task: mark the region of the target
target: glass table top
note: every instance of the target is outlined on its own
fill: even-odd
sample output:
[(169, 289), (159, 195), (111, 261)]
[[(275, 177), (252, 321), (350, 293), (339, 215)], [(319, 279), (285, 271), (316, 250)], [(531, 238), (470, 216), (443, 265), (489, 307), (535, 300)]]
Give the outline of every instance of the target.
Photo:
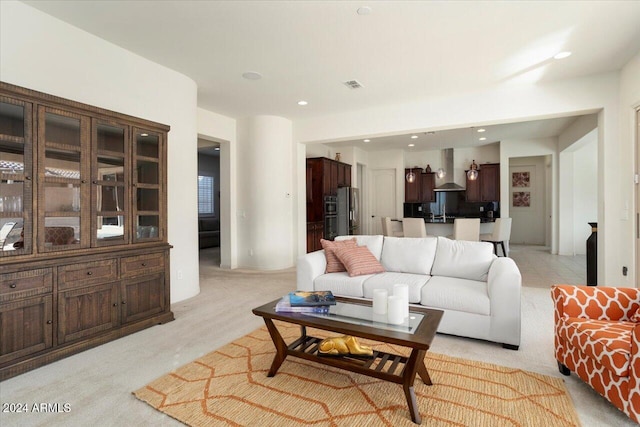
[(380, 315), (373, 312), (372, 306), (348, 303), (344, 302), (337, 302), (338, 304), (330, 306), (329, 314), (321, 313), (304, 313), (304, 315), (320, 318), (324, 318), (353, 324), (378, 328), (386, 330), (414, 334), (424, 317), (421, 313), (409, 312), (409, 317), (404, 319), (403, 324), (394, 324), (388, 323), (387, 315)]

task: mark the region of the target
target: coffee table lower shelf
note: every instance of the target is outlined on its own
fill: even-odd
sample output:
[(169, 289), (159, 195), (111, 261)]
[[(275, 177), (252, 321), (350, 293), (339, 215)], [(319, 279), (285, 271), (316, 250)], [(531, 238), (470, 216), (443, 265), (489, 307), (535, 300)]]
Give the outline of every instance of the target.
[(417, 373), (426, 385), (432, 385), (430, 377), (424, 364), (425, 350), (413, 348), (409, 357), (402, 356), (374, 350), (373, 358), (364, 358), (352, 356), (318, 356), (318, 345), (323, 339), (307, 335), (305, 326), (301, 326), (301, 336), (290, 344), (287, 345), (272, 321), (267, 318), (263, 318), (276, 348), (276, 353), (267, 377), (274, 376), (288, 355), (372, 377), (402, 385), (413, 423), (421, 424), (421, 419), (418, 409), (413, 385)]

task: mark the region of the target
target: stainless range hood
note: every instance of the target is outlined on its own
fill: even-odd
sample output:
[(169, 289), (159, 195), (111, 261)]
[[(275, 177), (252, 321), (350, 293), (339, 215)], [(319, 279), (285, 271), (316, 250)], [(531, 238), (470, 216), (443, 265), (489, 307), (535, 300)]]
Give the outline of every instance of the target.
[(445, 178), (449, 179), (450, 181), (443, 184), (433, 189), (438, 192), (465, 191), (465, 188), (453, 182), (454, 169), (454, 165), (453, 148), (443, 150), (442, 154), (443, 158), (444, 169), (447, 174)]

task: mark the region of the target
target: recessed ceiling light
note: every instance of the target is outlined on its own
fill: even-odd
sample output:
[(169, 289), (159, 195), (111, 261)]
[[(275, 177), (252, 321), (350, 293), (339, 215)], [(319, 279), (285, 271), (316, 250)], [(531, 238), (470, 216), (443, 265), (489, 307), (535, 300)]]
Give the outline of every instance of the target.
[(301, 106), (305, 106), (308, 105), (308, 102), (303, 100), (301, 100), (296, 103)]
[(410, 147), (414, 147), (416, 145), (412, 143), (407, 145)]
[(477, 129), (477, 132), (480, 133), (487, 131), (483, 128), (479, 128), (481, 129)]
[(260, 73), (253, 71), (247, 71), (242, 74), (242, 77), (249, 80), (258, 80), (262, 78), (262, 76)]
[(478, 139), (481, 141), (483, 141), (487, 139), (486, 137), (482, 137)]
[(412, 134), (411, 139), (416, 139), (419, 137), (417, 135), (413, 135)]
[(147, 137), (148, 135), (148, 133), (141, 133), (140, 136), (143, 137)]
[(370, 139), (365, 139), (362, 141), (366, 143), (370, 142)]
[(367, 15), (371, 14), (372, 10), (370, 7), (366, 6), (365, 6), (357, 9), (357, 14), (360, 15)]
[(220, 147), (215, 147), (214, 150), (216, 151), (220, 151)]
[(556, 59), (563, 59), (569, 57), (572, 53), (573, 52), (565, 51), (564, 52), (560, 52), (553, 57)]

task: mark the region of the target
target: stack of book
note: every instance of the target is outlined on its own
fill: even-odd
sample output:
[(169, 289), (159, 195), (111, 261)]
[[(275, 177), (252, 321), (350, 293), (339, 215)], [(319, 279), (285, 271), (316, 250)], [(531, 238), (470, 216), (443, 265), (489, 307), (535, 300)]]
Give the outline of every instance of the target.
[(328, 314), (330, 306), (336, 304), (336, 300), (331, 291), (294, 291), (285, 296), (276, 304), (275, 311), (278, 312), (315, 313)]

